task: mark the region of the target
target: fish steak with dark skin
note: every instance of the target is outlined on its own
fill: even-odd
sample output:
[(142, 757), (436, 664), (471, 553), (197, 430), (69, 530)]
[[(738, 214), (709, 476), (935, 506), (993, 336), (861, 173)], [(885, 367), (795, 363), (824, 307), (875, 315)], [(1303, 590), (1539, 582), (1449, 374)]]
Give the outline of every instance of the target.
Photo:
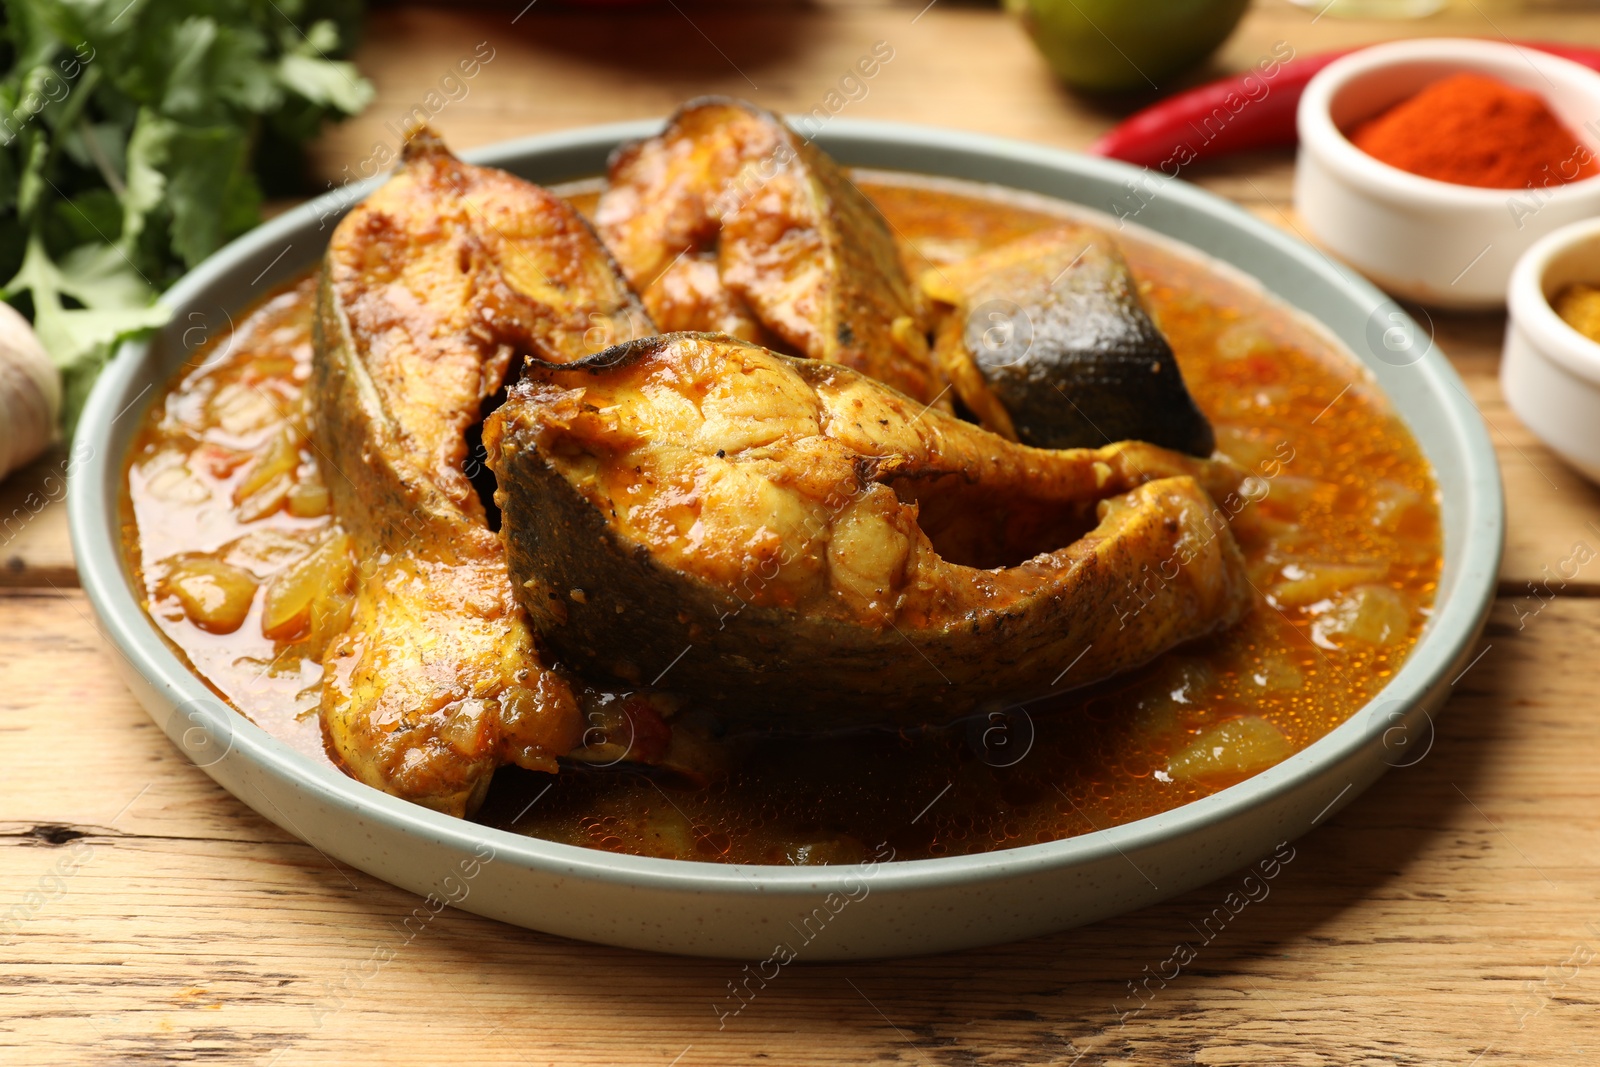
[(662, 331), (718, 331), (788, 353), (849, 366), (920, 401), (950, 408), (947, 383), (930, 358), (920, 297), (903, 266), (887, 221), (831, 158), (768, 111), (740, 101), (708, 96), (683, 105), (658, 136), (623, 146), (613, 156), (596, 214), (597, 228)]
[(1252, 602), (1242, 555), (1214, 500), (1239, 489), (1243, 473), (1225, 461), (1199, 459), (1139, 442), (1059, 452), (1022, 446), (925, 405), (843, 366), (781, 355), (721, 334), (678, 333), (636, 341), (569, 365), (535, 360), (485, 427), (485, 443), (497, 480), (512, 586), (542, 642), (583, 671), (633, 684), (658, 678), (741, 727), (803, 730), (948, 721), (996, 698), (1020, 700), (1105, 678), (1147, 662), (1170, 647), (1230, 627)]
[(1027, 236), (960, 262), (925, 271), (920, 283), (927, 296), (950, 310), (938, 327), (933, 354), (965, 405), (985, 427), (1012, 439), (1044, 448), (1093, 447), (1121, 440), (1142, 440), (1205, 458), (1216, 447), (1213, 430), (1188, 391), (1171, 348), (1142, 303), (1135, 280), (1112, 238), (1090, 227), (1071, 224)]
[(339, 523), (349, 534), (361, 573), (350, 627), (327, 647), (320, 711), (329, 754), (358, 780), (429, 807), (461, 816), (480, 804), (495, 768), (507, 763), (548, 772), (581, 742), (585, 726), (572, 686), (546, 666), (509, 584), (501, 542), (467, 472), (468, 436), (521, 352), (556, 361), (579, 359), (610, 343), (655, 332), (654, 327), (587, 223), (562, 199), (502, 171), (463, 164), (425, 129), (410, 137), (397, 173), (339, 223), (325, 255), (317, 308), (313, 369), (308, 391), (315, 441)]

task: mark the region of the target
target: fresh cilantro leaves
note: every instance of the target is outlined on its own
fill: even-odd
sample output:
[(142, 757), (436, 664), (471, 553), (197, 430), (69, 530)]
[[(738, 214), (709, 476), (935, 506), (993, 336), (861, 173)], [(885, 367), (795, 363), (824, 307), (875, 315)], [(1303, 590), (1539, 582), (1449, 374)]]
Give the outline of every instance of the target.
[(0, 0), (0, 231), (0, 295), (31, 316), (37, 335), (64, 375), (66, 429), (69, 434), (88, 388), (120, 338), (163, 323), (168, 313), (154, 299), (176, 276), (258, 222), (262, 193), (253, 162), (258, 146), (296, 144), (314, 135), (325, 119), (358, 113), (371, 99), (372, 88), (342, 56), (353, 42), (361, 14), (360, 0)]

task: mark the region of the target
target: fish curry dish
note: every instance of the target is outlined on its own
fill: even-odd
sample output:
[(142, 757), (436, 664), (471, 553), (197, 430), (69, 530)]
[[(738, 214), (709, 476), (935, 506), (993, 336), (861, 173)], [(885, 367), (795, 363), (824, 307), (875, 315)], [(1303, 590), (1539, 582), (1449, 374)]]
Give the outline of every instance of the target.
[(616, 150), (604, 177), (549, 189), (457, 159), (431, 130), (415, 131), (389, 181), (342, 218), (317, 266), (240, 313), (153, 400), (128, 456), (123, 533), (130, 571), (155, 626), (224, 702), (302, 753), (394, 797), (523, 834), (617, 853), (723, 862), (802, 865), (959, 855), (1057, 840), (1156, 814), (1238, 783), (1313, 743), (1365, 705), (1407, 657), (1431, 611), (1442, 551), (1437, 488), (1418, 446), (1364, 369), (1323, 329), (1203, 254), (1067, 204), (994, 186), (842, 167), (771, 114), (737, 101), (702, 98), (683, 107), (658, 135)]

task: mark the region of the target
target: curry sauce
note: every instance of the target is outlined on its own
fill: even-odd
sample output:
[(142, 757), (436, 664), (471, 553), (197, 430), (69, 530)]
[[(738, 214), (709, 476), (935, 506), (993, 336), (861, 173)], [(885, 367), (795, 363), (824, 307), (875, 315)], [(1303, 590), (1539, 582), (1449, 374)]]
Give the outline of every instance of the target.
[[(1159, 239), (1126, 229), (1115, 236), (1196, 400), (1215, 428), (1218, 448), (1250, 475), (1226, 508), (1246, 558), (1256, 604), (1240, 624), (1108, 682), (1020, 707), (986, 707), (954, 726), (796, 736), (727, 736), (707, 741), (718, 773), (692, 776), (622, 762), (606, 766), (565, 765), (557, 776), (503, 767), (475, 819), (532, 836), (633, 854), (751, 863), (853, 862), (887, 842), (899, 859), (961, 854), (1058, 839), (1156, 814), (1226, 787), (1301, 749), (1344, 721), (1380, 690), (1411, 649), (1431, 609), (1441, 559), (1437, 488), (1417, 445), (1370, 379), (1321, 329), (1264, 295), (1252, 281)], [(332, 523), (324, 467), (304, 434), (301, 397), (311, 372), (314, 277), (303, 278), (266, 299), (179, 373), (149, 411), (129, 456), (124, 542), (148, 610), (161, 631), (218, 693), (253, 721), (314, 759), (327, 761), (318, 713), (322, 668), (316, 623), (285, 629), (272, 601), (286, 568), (309, 557)], [(1080, 215), (1063, 204), (982, 186), (872, 172), (856, 178), (890, 223), (912, 277)], [(718, 725), (685, 701), (678, 720), (713, 738)], [(580, 210), (593, 211), (594, 189), (577, 185), (567, 191)], [(322, 610), (339, 611), (337, 590)]]

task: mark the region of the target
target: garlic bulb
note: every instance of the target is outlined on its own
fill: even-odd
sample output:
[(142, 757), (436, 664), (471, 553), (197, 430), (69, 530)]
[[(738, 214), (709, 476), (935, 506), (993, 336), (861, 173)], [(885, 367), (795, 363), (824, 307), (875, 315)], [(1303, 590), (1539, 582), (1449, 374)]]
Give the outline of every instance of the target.
[(54, 440), (62, 403), (61, 377), (58, 371), (25, 318), (8, 304), (0, 300), (0, 480), (39, 455)]

